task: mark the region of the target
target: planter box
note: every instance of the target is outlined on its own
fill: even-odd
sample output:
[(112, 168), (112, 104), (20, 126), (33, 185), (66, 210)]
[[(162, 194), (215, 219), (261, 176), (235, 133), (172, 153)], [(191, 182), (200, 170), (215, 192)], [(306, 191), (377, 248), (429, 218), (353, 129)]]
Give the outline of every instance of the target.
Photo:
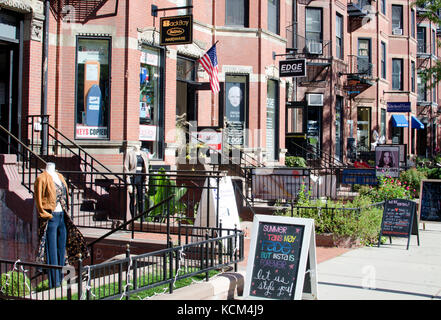
[(351, 237), (347, 236), (337, 236), (331, 233), (326, 233), (322, 234), (316, 234), (316, 246), (325, 247), (351, 248), (355, 248), (360, 247), (362, 246), (359, 239), (355, 239)]

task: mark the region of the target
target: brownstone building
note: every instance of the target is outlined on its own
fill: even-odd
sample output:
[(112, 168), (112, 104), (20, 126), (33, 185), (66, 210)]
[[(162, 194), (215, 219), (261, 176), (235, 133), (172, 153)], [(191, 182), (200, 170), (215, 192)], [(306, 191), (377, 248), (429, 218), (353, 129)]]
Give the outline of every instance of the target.
[[(318, 158), (327, 156), (346, 163), (350, 155), (350, 145), (355, 145), (359, 152), (371, 150), (376, 143), (406, 144), (408, 155), (431, 156), (439, 148), (438, 101), (438, 85), (432, 88), (419, 80), (418, 71), (433, 64), (438, 58), (438, 27), (420, 17), (421, 8), (414, 8), (409, 0), (347, 0), (343, 1), (317, 0), (198, 0), (124, 1), (110, 0), (70, 1), (10, 0), (0, 2), (1, 115), (1, 124), (24, 141), (30, 137), (27, 121), (29, 115), (48, 115), (50, 124), (114, 170), (121, 170), (123, 154), (136, 143), (150, 150), (153, 164), (175, 166), (178, 161), (177, 155), (183, 141), (180, 137), (180, 120), (193, 124), (185, 130), (206, 129), (223, 133), (222, 149), (231, 143), (268, 165), (283, 164), (286, 153), (295, 154), (302, 148), (311, 152)], [(160, 46), (159, 22), (162, 16), (193, 15), (193, 42), (185, 45)], [(216, 95), (210, 91), (207, 74), (198, 62), (207, 50), (216, 42), (221, 91)], [(306, 59), (307, 77), (283, 78), (279, 76), (279, 61), (292, 58)], [(238, 91), (239, 101), (236, 107), (229, 98)], [(409, 110), (393, 109), (395, 103), (403, 103)]]

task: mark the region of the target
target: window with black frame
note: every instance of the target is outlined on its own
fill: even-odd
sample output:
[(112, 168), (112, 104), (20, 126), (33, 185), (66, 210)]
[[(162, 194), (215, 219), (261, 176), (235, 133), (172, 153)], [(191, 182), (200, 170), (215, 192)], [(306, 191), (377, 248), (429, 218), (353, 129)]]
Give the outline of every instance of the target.
[(225, 25), (229, 26), (248, 27), (249, 23), (249, 16), (248, 12), (249, 8), (249, 0), (225, 0)]
[(267, 80), (267, 92), (266, 115), (266, 138), (267, 160), (272, 161), (278, 160), (278, 144), (279, 136), (278, 123), (279, 97), (278, 90), (279, 86), (278, 81), (274, 80)]
[(140, 71), (140, 94), (139, 98), (140, 132), (139, 138), (142, 143), (142, 147), (148, 149), (153, 159), (162, 159), (162, 144), (163, 122), (163, 108), (161, 92), (162, 85), (161, 68), (162, 59), (160, 50), (149, 46), (143, 46), (141, 50)]
[(268, 14), (267, 12), (268, 18), (267, 17), (268, 25), (268, 30), (273, 33), (278, 34), (280, 33), (279, 20), (280, 0), (268, 0)]
[(307, 7), (305, 13), (306, 17), (305, 18), (305, 49), (307, 53), (312, 54), (322, 54), (323, 50), (323, 41), (322, 18), (322, 8), (317, 8)]
[(247, 144), (245, 134), (247, 114), (247, 103), (248, 98), (247, 94), (248, 90), (248, 77), (240, 75), (226, 75), (225, 82), (225, 130), (227, 143), (231, 145), (244, 146)]
[(76, 116), (75, 139), (109, 139), (110, 94), (110, 46), (111, 42), (110, 38), (78, 37), (77, 42), (76, 83)]
[(392, 89), (395, 90), (403, 90), (403, 68), (404, 64), (403, 63), (403, 59), (395, 58), (393, 59), (392, 60)]

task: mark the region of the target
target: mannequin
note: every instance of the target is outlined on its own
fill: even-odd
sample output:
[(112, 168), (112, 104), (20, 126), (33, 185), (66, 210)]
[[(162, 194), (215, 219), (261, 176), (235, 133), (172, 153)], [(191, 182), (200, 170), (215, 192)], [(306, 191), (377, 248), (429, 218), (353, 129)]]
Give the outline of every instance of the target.
[[(70, 262), (81, 253), (83, 258), (88, 257), (88, 252), (84, 238), (76, 227), (74, 226), (67, 213), (69, 205), (68, 191), (68, 187), (64, 178), (60, 173), (56, 172), (54, 163), (48, 162), (44, 171), (37, 178), (34, 185), (34, 200), (37, 210), (40, 224), (39, 233), (39, 259), (50, 265), (64, 266), (67, 251)], [(49, 283), (49, 288), (59, 287), (63, 278), (62, 270), (56, 270), (50, 269), (48, 273)]]
[(132, 218), (136, 215), (135, 210), (135, 205), (137, 205), (139, 215), (144, 211), (144, 198), (147, 187), (148, 182), (148, 178), (146, 175), (149, 171), (149, 158), (147, 153), (141, 150), (141, 146), (137, 143), (132, 149), (126, 153), (124, 161), (124, 173), (132, 173), (128, 177), (127, 181), (128, 185), (128, 190), (130, 197), (130, 210)]

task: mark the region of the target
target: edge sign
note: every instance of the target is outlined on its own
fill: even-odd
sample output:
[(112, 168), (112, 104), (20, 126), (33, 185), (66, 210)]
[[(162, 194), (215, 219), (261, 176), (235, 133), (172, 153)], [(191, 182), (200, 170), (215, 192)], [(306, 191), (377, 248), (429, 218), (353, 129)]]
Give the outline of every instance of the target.
[(296, 59), (294, 60), (287, 60), (279, 61), (279, 76), (282, 77), (305, 77), (306, 75), (306, 60), (304, 59)]
[(163, 46), (172, 45), (187, 44), (191, 44), (193, 41), (193, 15), (185, 15), (181, 16), (164, 17), (160, 18), (160, 45)]

